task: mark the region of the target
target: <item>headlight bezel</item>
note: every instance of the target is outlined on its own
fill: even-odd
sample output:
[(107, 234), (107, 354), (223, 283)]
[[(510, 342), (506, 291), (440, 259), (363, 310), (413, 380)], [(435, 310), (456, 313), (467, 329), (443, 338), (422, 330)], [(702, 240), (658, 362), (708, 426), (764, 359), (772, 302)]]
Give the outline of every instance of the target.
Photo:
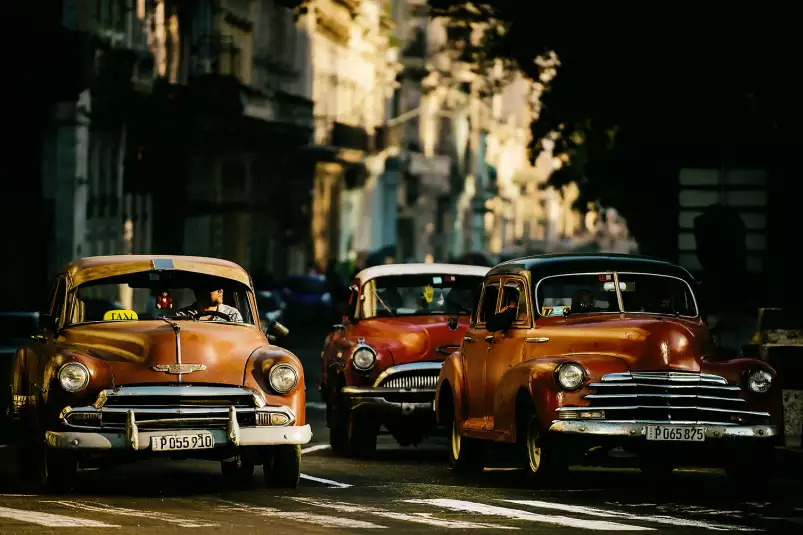
[[(365, 344), (361, 344), (356, 346), (351, 355), (351, 361), (352, 365), (357, 371), (362, 372), (367, 372), (371, 370), (376, 366), (377, 360), (377, 352), (370, 346)], [(357, 354), (362, 351), (366, 351), (372, 355), (372, 359), (370, 365), (363, 367), (358, 364), (356, 358)]]
[[(749, 393), (761, 395), (768, 393), (773, 387), (774, 381), (774, 377), (769, 371), (763, 368), (753, 368), (745, 372), (744, 381), (745, 388)], [(752, 388), (753, 381), (752, 380), (754, 376), (760, 375), (762, 374), (766, 376), (767, 386), (765, 390), (756, 390)]]
[[(554, 372), (555, 380), (559, 387), (565, 391), (570, 392), (576, 392), (582, 388), (588, 376), (587, 372), (583, 366), (576, 362), (570, 361), (562, 363), (556, 367)], [(562, 372), (565, 370), (575, 368), (579, 370), (580, 378), (576, 385), (572, 386), (568, 386), (560, 379), (563, 377)]]
[[(87, 389), (91, 380), (91, 373), (88, 367), (83, 363), (76, 361), (72, 361), (64, 364), (60, 367), (56, 377), (62, 390), (69, 393), (78, 393)], [(80, 386), (73, 388), (66, 386), (62, 375), (69, 369), (78, 369), (84, 374), (84, 378)]]
[[(293, 391), (298, 386), (300, 378), (298, 371), (293, 365), (285, 362), (280, 362), (271, 366), (268, 372), (267, 376), (268, 383), (273, 391), (280, 395), (285, 395)], [(292, 372), (294, 379), (292, 386), (286, 389), (279, 388), (275, 383), (274, 378), (274, 374), (286, 368)]]

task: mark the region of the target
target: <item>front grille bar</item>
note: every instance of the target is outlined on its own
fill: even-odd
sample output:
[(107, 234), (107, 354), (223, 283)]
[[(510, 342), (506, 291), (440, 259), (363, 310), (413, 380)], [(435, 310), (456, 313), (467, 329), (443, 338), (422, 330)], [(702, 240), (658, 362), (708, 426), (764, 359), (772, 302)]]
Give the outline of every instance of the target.
[(673, 406), (661, 405), (657, 406), (639, 405), (633, 405), (631, 406), (596, 406), (574, 407), (560, 407), (555, 410), (558, 412), (584, 411), (598, 410), (601, 411), (632, 410), (637, 410), (641, 409), (648, 410), (694, 410), (721, 413), (741, 414), (748, 415), (769, 417), (769, 413), (765, 412), (725, 409), (709, 407), (689, 406)]
[(687, 394), (673, 394), (651, 393), (640, 393), (638, 394), (589, 394), (584, 397), (587, 399), (628, 399), (648, 397), (679, 399), (700, 399), (731, 402), (743, 403), (747, 402), (742, 398), (733, 398), (714, 396)]

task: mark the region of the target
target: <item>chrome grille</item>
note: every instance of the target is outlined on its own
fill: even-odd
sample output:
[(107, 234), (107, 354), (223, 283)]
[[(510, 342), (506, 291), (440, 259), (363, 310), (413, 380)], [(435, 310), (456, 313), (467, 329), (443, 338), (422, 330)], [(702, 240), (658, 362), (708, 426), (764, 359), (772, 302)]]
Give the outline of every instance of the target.
[(652, 422), (734, 424), (769, 424), (769, 413), (746, 410), (740, 386), (731, 384), (722, 376), (689, 372), (640, 372), (636, 373), (616, 373), (605, 375), (600, 381), (588, 384), (594, 391), (584, 397), (589, 401), (588, 407), (563, 407), (558, 410), (564, 412), (596, 410), (604, 411), (606, 421), (632, 422)]
[(397, 376), (391, 376), (384, 380), (380, 386), (382, 388), (427, 389), (434, 389), (436, 386), (438, 378), (438, 373), (425, 375), (421, 374)]

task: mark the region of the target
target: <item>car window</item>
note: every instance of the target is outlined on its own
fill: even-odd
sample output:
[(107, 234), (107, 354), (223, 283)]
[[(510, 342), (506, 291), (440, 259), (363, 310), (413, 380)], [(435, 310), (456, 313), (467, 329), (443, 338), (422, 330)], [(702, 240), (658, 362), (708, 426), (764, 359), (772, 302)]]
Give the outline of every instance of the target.
[(619, 273), (618, 276), (624, 311), (659, 314), (676, 314), (682, 316), (697, 317), (697, 310), (693, 295), (687, 283), (677, 278), (650, 274), (641, 274)]
[(525, 287), (522, 281), (516, 280), (510, 280), (505, 283), (504, 290), (503, 306), (508, 303), (516, 305), (517, 309), (516, 322), (527, 322), (529, 318)]
[(618, 300), (613, 281), (613, 274), (601, 273), (603, 274), (572, 274), (549, 277), (541, 280), (537, 285), (536, 294), (537, 311), (542, 316), (562, 316), (566, 310), (572, 314), (610, 312), (619, 312)]
[(66, 286), (66, 281), (62, 276), (57, 282), (54, 291), (50, 309), (50, 315), (54, 318), (58, 325), (63, 325), (62, 319), (67, 295)]
[[(222, 299), (224, 306), (218, 308), (237, 322), (254, 324), (249, 287), (230, 279), (177, 270), (142, 272), (101, 279), (79, 286), (71, 292), (72, 311), (69, 322), (74, 324), (110, 321), (129, 321), (158, 319), (162, 317), (186, 319), (197, 306), (207, 300), (212, 304), (210, 295), (213, 288), (223, 290)], [(214, 321), (227, 321), (215, 316)], [(125, 311), (120, 313), (112, 311)]]
[(478, 319), (478, 323), (483, 324), (496, 313), (497, 304), (499, 295), (500, 287), (499, 280), (486, 284), (479, 310)]
[(407, 316), (448, 315), (469, 314), (459, 304), (472, 302), (472, 297), (482, 278), (477, 276), (444, 274), (416, 274), (412, 275), (391, 275), (378, 277), (363, 284), (361, 317), (367, 319), (378, 317)]

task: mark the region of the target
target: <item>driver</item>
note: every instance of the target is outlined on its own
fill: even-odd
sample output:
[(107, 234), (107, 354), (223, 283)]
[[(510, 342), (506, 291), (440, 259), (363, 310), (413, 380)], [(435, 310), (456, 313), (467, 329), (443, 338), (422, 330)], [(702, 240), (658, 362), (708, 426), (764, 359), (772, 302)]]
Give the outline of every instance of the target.
[(582, 289), (574, 294), (571, 307), (572, 312), (587, 312), (594, 311), (596, 302), (594, 293), (587, 289)]
[(223, 303), (223, 288), (209, 289), (195, 288), (194, 292), (196, 300), (193, 304), (178, 311), (177, 316), (190, 316), (196, 319), (203, 320), (221, 322), (227, 321), (219, 316), (210, 314), (205, 316), (202, 311), (216, 311), (229, 317), (229, 321), (242, 323), (243, 319), (241, 313), (235, 308)]

